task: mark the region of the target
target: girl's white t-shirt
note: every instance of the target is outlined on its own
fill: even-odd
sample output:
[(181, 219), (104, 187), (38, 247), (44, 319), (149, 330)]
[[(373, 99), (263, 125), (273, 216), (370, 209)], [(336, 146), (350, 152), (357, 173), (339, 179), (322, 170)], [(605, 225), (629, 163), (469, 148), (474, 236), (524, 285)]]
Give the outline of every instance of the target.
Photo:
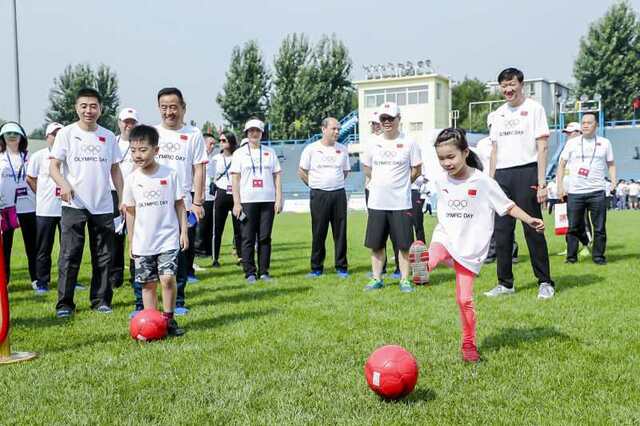
[(515, 204), (505, 194), (496, 181), (476, 169), (472, 169), (472, 175), (467, 180), (457, 180), (449, 176), (446, 172), (439, 175), (434, 182), (434, 189), (437, 195), (437, 211), (438, 223), (433, 231), (432, 242), (440, 242), (456, 261), (473, 273), (478, 274), (487, 255), (494, 228), (494, 213), (504, 216)]
[(31, 157), (27, 172), (28, 176), (32, 177), (37, 179), (36, 206), (36, 215), (46, 217), (61, 217), (61, 208), (60, 189), (50, 176), (50, 166), (51, 152), (47, 147), (34, 153)]
[(274, 202), (276, 195), (274, 173), (281, 173), (281, 167), (275, 151), (269, 147), (261, 145), (259, 148), (253, 148), (248, 144), (234, 151), (232, 159), (232, 164), (230, 170), (230, 174), (240, 174), (240, 193), (241, 203)]
[(123, 193), (123, 202), (129, 207), (135, 207), (134, 235), (132, 241), (132, 254), (139, 256), (152, 256), (180, 248), (179, 235), (180, 235), (179, 222), (175, 207), (175, 202), (184, 198), (184, 193), (175, 172), (167, 166), (159, 165), (158, 169), (153, 175), (148, 175), (137, 169), (126, 178)]

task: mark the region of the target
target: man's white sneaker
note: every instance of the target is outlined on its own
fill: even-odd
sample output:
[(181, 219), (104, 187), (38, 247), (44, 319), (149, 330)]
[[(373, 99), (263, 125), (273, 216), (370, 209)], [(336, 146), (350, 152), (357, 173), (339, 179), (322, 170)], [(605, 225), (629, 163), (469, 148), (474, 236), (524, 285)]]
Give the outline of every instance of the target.
[(554, 287), (550, 284), (545, 282), (540, 284), (539, 289), (538, 295), (538, 299), (549, 299), (554, 297), (555, 291)]
[(495, 297), (513, 294), (516, 290), (513, 288), (508, 288), (500, 284), (498, 284), (498, 285), (489, 291), (485, 292), (484, 295), (490, 297)]

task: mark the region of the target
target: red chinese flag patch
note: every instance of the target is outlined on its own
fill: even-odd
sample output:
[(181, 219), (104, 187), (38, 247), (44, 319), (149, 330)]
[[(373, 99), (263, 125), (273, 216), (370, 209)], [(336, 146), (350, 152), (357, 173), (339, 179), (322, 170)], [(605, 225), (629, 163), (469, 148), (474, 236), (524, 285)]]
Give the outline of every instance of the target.
[(397, 146), (396, 144), (397, 148), (403, 148), (403, 144), (397, 144)]
[(106, 142), (106, 138), (102, 136), (100, 136), (99, 135), (98, 140), (102, 143)]
[(180, 139), (185, 141), (188, 140), (188, 136), (183, 134), (184, 135), (180, 135)]
[(475, 189), (469, 189), (468, 191), (468, 195), (474, 197), (477, 195), (477, 190)]
[(528, 111), (522, 111), (521, 110), (520, 115), (524, 117), (528, 116)]
[(341, 152), (341, 150), (336, 150), (336, 154), (340, 154)]
[(268, 152), (264, 152), (264, 156), (269, 156), (269, 153)]
[(167, 185), (168, 183), (169, 182), (165, 179), (161, 179), (160, 181), (160, 185)]

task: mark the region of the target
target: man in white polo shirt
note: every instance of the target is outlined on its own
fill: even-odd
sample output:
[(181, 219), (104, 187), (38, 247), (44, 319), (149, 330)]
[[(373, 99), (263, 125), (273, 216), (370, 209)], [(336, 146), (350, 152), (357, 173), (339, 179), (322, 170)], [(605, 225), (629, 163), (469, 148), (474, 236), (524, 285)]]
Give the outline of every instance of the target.
[[(158, 163), (169, 167), (176, 172), (185, 193), (185, 207), (190, 216), (198, 221), (204, 216), (203, 204), (204, 200), (204, 177), (207, 155), (202, 134), (198, 128), (184, 124), (184, 118), (186, 111), (186, 105), (181, 90), (171, 87), (162, 89), (158, 92), (157, 99), (162, 122), (155, 126), (159, 134), (159, 153), (156, 158)], [(188, 230), (189, 242), (189, 248), (186, 253), (181, 250), (178, 257), (176, 315), (184, 315), (189, 312), (185, 305), (185, 290), (189, 271), (192, 267), (194, 259), (195, 223), (192, 223)]]
[(308, 277), (318, 277), (323, 274), (326, 253), (325, 244), (328, 228), (330, 223), (334, 240), (335, 266), (336, 272), (340, 278), (348, 278), (347, 247), (347, 200), (345, 190), (345, 180), (350, 170), (349, 157), (347, 147), (337, 142), (340, 131), (340, 124), (333, 116), (323, 119), (322, 126), (322, 139), (307, 146), (302, 152), (299, 165), (298, 175), (310, 189), (310, 206), (312, 226), (312, 237), (311, 270)]
[(411, 184), (421, 173), (421, 163), (420, 150), (416, 142), (400, 132), (400, 111), (397, 104), (389, 102), (382, 105), (378, 111), (384, 134), (367, 144), (362, 160), (366, 177), (370, 177), (368, 208), (368, 217), (365, 242), (365, 246), (371, 249), (372, 271), (372, 278), (365, 288), (365, 291), (378, 290), (384, 286), (381, 275), (384, 262), (386, 241), (389, 236), (394, 240), (399, 251), (399, 261), (401, 276), (399, 289), (403, 292), (411, 292), (415, 290), (413, 283), (408, 278), (409, 270), (408, 251), (414, 239), (413, 230), (414, 223), (411, 199)]
[[(585, 212), (589, 211), (594, 230), (592, 256), (594, 263), (601, 265), (606, 265), (605, 251), (606, 245), (606, 192), (604, 188), (607, 169), (612, 182), (616, 182), (616, 172), (612, 147), (609, 140), (596, 135), (597, 125), (597, 118), (595, 113), (585, 113), (582, 118), (582, 135), (571, 139), (567, 142), (561, 154), (559, 163), (557, 183), (559, 198), (568, 197), (567, 211), (569, 223), (567, 254), (566, 263), (576, 263), (578, 258), (578, 250), (580, 237), (584, 232), (585, 223), (584, 218)], [(562, 177), (567, 166), (570, 171), (569, 187), (565, 189)], [(616, 186), (612, 183), (608, 189), (613, 192)]]
[[(532, 217), (542, 219), (541, 203), (547, 200), (547, 192), (545, 175), (547, 160), (549, 131), (545, 111), (540, 104), (524, 95), (524, 75), (519, 69), (507, 68), (497, 76), (501, 92), (507, 102), (495, 110), (490, 135), (493, 145), (490, 171), (510, 199)], [(512, 254), (515, 225), (515, 219), (510, 216), (495, 216), (496, 249), (498, 282), (496, 287), (484, 295), (492, 297), (515, 293), (512, 266)], [(524, 233), (530, 253), (531, 264), (539, 284), (538, 299), (548, 299), (554, 296), (555, 290), (550, 274), (548, 250), (544, 235), (523, 224)]]
[(29, 184), (36, 188), (37, 256), (36, 271), (37, 279), (36, 294), (45, 294), (49, 291), (51, 266), (52, 262), (51, 255), (55, 238), (56, 230), (60, 225), (61, 210), (60, 189), (50, 177), (49, 171), (50, 167), (51, 152), (57, 132), (65, 126), (54, 122), (47, 125), (45, 133), (47, 147), (36, 152), (31, 156), (27, 172)]
[[(137, 111), (132, 108), (127, 107), (122, 109), (118, 115), (118, 125), (120, 133), (116, 138), (121, 157), (120, 168), (123, 176), (123, 180), (133, 171), (134, 165), (129, 146), (129, 136), (130, 132), (139, 122)], [(124, 279), (125, 244), (126, 236), (124, 230), (118, 233), (114, 233), (114, 241), (112, 255), (110, 281), (113, 288), (118, 288), (122, 286)], [(117, 204), (117, 193), (112, 181), (111, 183), (111, 191), (114, 204), (114, 218), (120, 217), (124, 221), (124, 216), (120, 215), (119, 208)], [(131, 281), (133, 284), (134, 276), (133, 259), (130, 259), (130, 269)], [(140, 305), (142, 301), (140, 297)]]
[[(470, 147), (473, 152), (475, 152), (480, 160), (483, 167), (483, 173), (490, 176), (491, 162), (491, 154), (493, 150), (493, 143), (490, 136), (488, 136), (478, 141), (475, 147)], [(495, 236), (495, 231), (492, 236), (488, 253), (484, 263), (492, 263), (496, 261)], [(512, 263), (517, 263), (518, 259), (518, 245), (514, 238), (512, 254)], [(487, 115), (487, 127), (490, 131), (492, 127), (494, 116), (493, 111)]]
[[(59, 130), (54, 143), (50, 168), (50, 175), (60, 189), (60, 196), (62, 200), (61, 233), (61, 243), (59, 261), (57, 316), (62, 319), (71, 316), (75, 310), (74, 289), (82, 259), (85, 238), (84, 229), (87, 224), (91, 248), (92, 274), (90, 293), (91, 308), (101, 313), (111, 313), (112, 289), (109, 282), (109, 276), (114, 227), (113, 220), (113, 203), (108, 179), (112, 179), (120, 201), (122, 192), (123, 182), (119, 164), (121, 156), (113, 133), (97, 124), (101, 111), (101, 97), (95, 89), (84, 88), (77, 93), (75, 107), (80, 120)], [(60, 170), (64, 164), (64, 173)]]

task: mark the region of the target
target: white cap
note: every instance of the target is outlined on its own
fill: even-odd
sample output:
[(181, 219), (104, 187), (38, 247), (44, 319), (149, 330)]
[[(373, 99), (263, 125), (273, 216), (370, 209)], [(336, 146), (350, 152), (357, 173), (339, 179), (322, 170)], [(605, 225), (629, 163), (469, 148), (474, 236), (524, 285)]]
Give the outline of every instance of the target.
[(45, 136), (47, 136), (51, 134), (64, 127), (60, 124), (56, 122), (53, 122), (47, 125), (45, 132)]
[(131, 108), (123, 108), (120, 112), (118, 116), (119, 121), (124, 121), (127, 119), (132, 119), (136, 121), (137, 122), (139, 122), (138, 115), (137, 111), (135, 109)]
[(562, 132), (564, 133), (568, 133), (577, 132), (575, 131), (581, 132), (581, 127), (579, 123), (575, 122), (569, 122), (566, 127)]
[(257, 119), (249, 119), (251, 120), (247, 121), (244, 127), (244, 132), (245, 132), (252, 128), (256, 128), (260, 130), (262, 132), (264, 132), (264, 124), (261, 120)]
[(373, 123), (380, 124), (379, 116), (377, 111), (376, 111), (372, 113), (369, 120), (369, 123)]
[(392, 117), (396, 117), (400, 115), (400, 110), (397, 104), (392, 102), (385, 102), (385, 103), (381, 105), (378, 111), (378, 117), (385, 115)]
[(490, 112), (487, 116), (487, 127), (490, 128), (491, 128), (495, 119), (495, 114), (494, 112)]
[(1, 136), (7, 133), (16, 133), (26, 138), (26, 135), (25, 135), (23, 130), (17, 123), (13, 122), (6, 122), (0, 129), (0, 136)]

